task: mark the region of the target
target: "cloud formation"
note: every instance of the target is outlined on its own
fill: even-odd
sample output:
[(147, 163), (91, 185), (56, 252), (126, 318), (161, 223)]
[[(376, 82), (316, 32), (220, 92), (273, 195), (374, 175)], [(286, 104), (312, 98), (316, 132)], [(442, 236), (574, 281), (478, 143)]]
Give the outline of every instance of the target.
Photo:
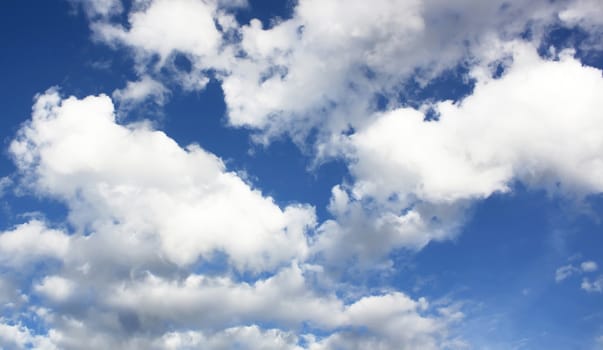
[(178, 265), (190, 265), (200, 258), (210, 260), (217, 251), (224, 252), (237, 268), (258, 271), (273, 268), (296, 257), (303, 259), (308, 249), (304, 230), (313, 225), (314, 217), (313, 208), (301, 205), (294, 205), (281, 209), (268, 197), (253, 189), (234, 173), (226, 171), (220, 159), (195, 145), (182, 148), (162, 132), (153, 130), (147, 123), (124, 125), (116, 124), (112, 101), (106, 96), (61, 99), (56, 91), (51, 90), (36, 100), (31, 122), (23, 128), (10, 148), (19, 169), (27, 178), (33, 190), (41, 194), (61, 199), (70, 209), (70, 221), (80, 233), (91, 234), (90, 239), (94, 239), (94, 233), (103, 230), (130, 232), (132, 243), (137, 240), (152, 242), (159, 247), (162, 257)]
[[(400, 292), (388, 291), (341, 297), (310, 282), (329, 279), (320, 267), (304, 263), (310, 256), (310, 240), (307, 231), (315, 226), (314, 208), (299, 204), (281, 208), (227, 169), (219, 158), (194, 145), (183, 148), (163, 133), (152, 129), (148, 123), (120, 124), (116, 122), (111, 98), (102, 95), (83, 98), (62, 98), (56, 90), (52, 89), (37, 97), (30, 122), (23, 126), (10, 148), (26, 189), (64, 203), (68, 211), (69, 229), (51, 229), (42, 221), (31, 221), (0, 234), (0, 249), (8, 253), (2, 267), (12, 270), (4, 284), (14, 296), (27, 290), (20, 303), (9, 305), (15, 310), (24, 310), (22, 316), (6, 321), (4, 339), (17, 348), (37, 347), (77, 349), (85, 342), (90, 349), (113, 347), (129, 349), (198, 346), (228, 347), (243, 343), (251, 350), (269, 341), (281, 347), (319, 349), (344, 346), (352, 333), (360, 344), (392, 347), (404, 344), (432, 349), (447, 338), (448, 325), (463, 316), (439, 311), (443, 306), (432, 306), (423, 298), (415, 300)], [(24, 317), (38, 319), (48, 330), (44, 335), (23, 326)], [(37, 261), (46, 267), (32, 270), (27, 278), (17, 273), (24, 266), (31, 266)], [(312, 331), (298, 332), (303, 324), (326, 335), (315, 335)], [(217, 260), (221, 269), (212, 271), (211, 264)], [(278, 328), (263, 328), (262, 324), (277, 324)], [(353, 329), (366, 329), (362, 336)]]
[[(19, 172), (14, 178), (22, 191), (65, 205), (67, 221), (57, 224), (34, 218), (0, 232), (0, 299), (0, 347), (47, 349), (148, 349), (461, 349), (470, 346), (452, 330), (465, 317), (453, 300), (436, 302), (389, 287), (370, 288), (342, 278), (350, 271), (378, 271), (389, 254), (402, 249), (417, 251), (434, 242), (452, 239), (459, 235), (474, 204), (493, 195), (511, 192), (516, 181), (551, 195), (574, 199), (603, 192), (603, 79), (601, 70), (583, 65), (571, 50), (542, 54), (541, 39), (552, 26), (577, 26), (591, 33), (600, 33), (599, 3), (591, 1), (508, 1), (376, 0), (369, 3), (359, 0), (299, 0), (290, 17), (263, 24), (258, 18), (239, 24), (233, 10), (248, 6), (247, 1), (189, 0), (134, 0), (129, 7), (116, 0), (71, 1), (85, 9), (95, 40), (133, 56), (137, 78), (109, 96), (63, 97), (55, 87), (35, 97), (31, 119), (21, 126), (8, 150)], [(147, 101), (164, 106), (173, 88), (200, 91), (214, 78), (222, 88), (229, 126), (251, 129), (256, 141), (266, 143), (283, 134), (313, 154), (315, 165), (335, 159), (343, 159), (351, 176), (332, 189), (328, 219), (318, 223), (312, 203), (279, 204), (227, 167), (220, 157), (194, 144), (182, 146), (147, 120), (132, 122), (116, 117), (114, 103), (127, 110)], [(467, 95), (450, 100), (412, 100), (405, 90), (410, 83), (420, 88), (458, 66), (466, 68)], [(581, 287), (586, 292), (602, 292), (603, 278), (588, 276), (599, 269), (595, 261), (557, 268), (554, 279), (559, 283), (575, 275), (583, 275)], [(14, 181), (1, 178), (0, 195)], [(184, 69), (176, 63), (182, 56), (191, 66)]]
[[(325, 139), (329, 139), (329, 133), (339, 133), (358, 126), (378, 105), (378, 96), (385, 98), (393, 108), (399, 105), (397, 100), (408, 81), (417, 81), (420, 85), (461, 64), (470, 64), (486, 55), (484, 43), (493, 38), (503, 40), (515, 39), (528, 30), (537, 42), (549, 26), (559, 23), (582, 26), (592, 31), (599, 27), (596, 4), (591, 1), (533, 1), (528, 4), (522, 1), (493, 1), (476, 5), (474, 1), (406, 0), (402, 1), (384, 0), (373, 1), (369, 7), (364, 1), (304, 0), (295, 3), (291, 18), (266, 24), (254, 18), (248, 23), (238, 23), (227, 6), (217, 1), (180, 0), (174, 1), (157, 0), (136, 2), (128, 14), (128, 27), (102, 16), (90, 23), (97, 39), (111, 45), (131, 48), (137, 59), (137, 70), (145, 74), (156, 74), (159, 68), (168, 68), (175, 83), (190, 89), (202, 89), (211, 77), (220, 81), (225, 97), (228, 119), (233, 126), (253, 128), (263, 133), (259, 140), (267, 141), (273, 136), (285, 133), (301, 142), (313, 127), (326, 130)], [(191, 61), (191, 72), (183, 72), (175, 68), (174, 60), (179, 55), (184, 55)]]
[(477, 78), (473, 94), (458, 102), (445, 101), (430, 105), (438, 116), (438, 121), (426, 121), (426, 111), (407, 107), (376, 114), (362, 128), (338, 141), (342, 153), (348, 160), (354, 183), (333, 189), (331, 210), (337, 220), (322, 224), (321, 249), (343, 252), (336, 247), (345, 246), (344, 253), (358, 256), (384, 254), (396, 247), (420, 249), (433, 240), (449, 239), (456, 235), (470, 205), (495, 193), (509, 192), (516, 180), (534, 189), (544, 189), (550, 194), (573, 198), (603, 192), (603, 182), (600, 175), (603, 171), (603, 135), (599, 132), (603, 127), (603, 119), (599, 112), (603, 107), (603, 78), (600, 70), (585, 66), (568, 54), (563, 52), (556, 61), (541, 58), (530, 44), (515, 42), (507, 45), (513, 60), (501, 78), (493, 78), (489, 68), (476, 67), (472, 74)]

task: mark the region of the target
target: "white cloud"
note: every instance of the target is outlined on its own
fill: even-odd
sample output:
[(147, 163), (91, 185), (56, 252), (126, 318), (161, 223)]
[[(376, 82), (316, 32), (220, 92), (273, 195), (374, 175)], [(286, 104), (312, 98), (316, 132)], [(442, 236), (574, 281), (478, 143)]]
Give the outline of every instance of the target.
[(122, 44), (136, 49), (139, 56), (159, 55), (162, 65), (170, 55), (181, 52), (192, 55), (197, 59), (205, 59), (216, 55), (220, 48), (222, 35), (214, 23), (217, 7), (215, 1), (184, 0), (157, 0), (145, 2), (135, 7), (128, 17), (129, 27), (125, 28), (120, 25), (102, 21), (95, 22), (92, 27), (97, 38), (112, 44)]
[(566, 279), (573, 275), (573, 274), (580, 273), (580, 269), (579, 269), (572, 265), (567, 265), (565, 266), (559, 267), (555, 272), (555, 280), (557, 283), (561, 282)]
[(537, 39), (543, 25), (555, 20), (558, 5), (543, 1), (533, 1), (528, 4), (520, 1), (493, 1), (476, 3), (472, 1), (409, 0), (405, 1), (378, 0), (370, 2), (332, 0), (328, 1), (302, 0), (297, 3), (292, 18), (265, 29), (258, 20), (241, 27), (241, 48), (246, 54), (228, 69), (222, 80), (230, 121), (234, 126), (247, 126), (263, 130), (268, 135), (286, 133), (297, 139), (303, 138), (308, 129), (317, 126), (325, 133), (323, 142), (332, 134), (361, 126), (375, 106), (375, 94), (380, 94), (395, 100), (400, 92), (400, 86), (413, 77), (423, 83), (465, 60), (471, 60), (480, 55), (482, 42), (491, 37), (509, 38), (518, 35), (529, 26)]
[(161, 349), (182, 349), (197, 348), (201, 347), (211, 349), (224, 350), (236, 348), (236, 349), (295, 350), (303, 349), (297, 345), (298, 341), (298, 337), (293, 333), (276, 329), (264, 330), (254, 325), (252, 326), (229, 328), (217, 333), (208, 335), (198, 332), (193, 331), (183, 332), (173, 332), (167, 333), (155, 342), (157, 347)]
[(559, 18), (564, 22), (573, 25), (579, 24), (588, 27), (603, 24), (603, 8), (599, 0), (575, 0), (570, 2), (566, 6), (559, 14)]
[[(422, 317), (417, 311), (428, 309), (427, 301), (420, 299), (415, 301), (400, 293), (394, 293), (389, 295), (365, 297), (350, 306), (346, 309), (349, 320), (348, 329), (332, 334), (309, 347), (311, 349), (394, 349), (398, 348), (421, 349), (440, 349), (445, 348), (445, 332), (449, 322), (456, 321), (464, 316), (460, 313), (441, 309), (443, 317), (439, 319)], [(354, 326), (364, 330), (363, 332), (354, 332)]]
[(583, 261), (580, 266), (583, 272), (593, 272), (598, 270), (598, 265), (596, 262), (592, 261)]
[[(474, 1), (408, 0), (379, 0), (369, 3), (359, 0), (303, 0), (295, 3), (292, 18), (272, 23), (271, 28), (264, 28), (258, 19), (242, 26), (227, 11), (236, 2), (189, 0), (153, 0), (134, 7), (128, 18), (128, 28), (105, 19), (93, 20), (91, 26), (97, 38), (112, 45), (121, 44), (134, 49), (140, 75), (159, 66), (175, 68), (169, 58), (178, 53), (184, 53), (192, 62), (192, 71), (186, 74), (172, 68), (173, 76), (188, 89), (202, 89), (208, 81), (207, 71), (215, 70), (224, 90), (230, 124), (237, 126), (246, 126), (262, 130), (267, 137), (276, 134), (287, 133), (300, 141), (312, 127), (321, 126), (325, 133), (323, 142), (331, 132), (337, 133), (362, 124), (368, 113), (374, 109), (375, 93), (394, 98), (399, 94), (401, 85), (413, 76), (423, 83), (464, 61), (471, 61), (481, 54), (481, 46), (489, 37), (514, 38), (529, 27), (536, 40), (548, 24), (556, 22), (561, 11), (578, 11), (581, 7), (543, 1), (489, 1), (476, 5)], [(150, 58), (154, 53), (160, 57), (159, 63)]]
[(143, 102), (148, 99), (152, 99), (154, 103), (160, 106), (164, 105), (167, 101), (169, 92), (164, 85), (148, 76), (143, 76), (140, 80), (132, 82), (133, 81), (128, 82), (126, 86), (122, 89), (115, 90), (112, 95), (113, 99), (120, 103), (121, 107), (129, 108)]
[(308, 287), (301, 269), (294, 265), (267, 279), (251, 284), (237, 282), (225, 277), (213, 278), (201, 275), (190, 275), (184, 280), (167, 280), (156, 276), (150, 275), (143, 279), (132, 283), (120, 283), (108, 295), (107, 303), (119, 309), (131, 311), (139, 315), (141, 323), (157, 320), (187, 327), (195, 326), (205, 328), (226, 327), (234, 322), (245, 324), (256, 322), (276, 322), (281, 325), (296, 325), (306, 320), (320, 327), (335, 327), (343, 322), (343, 303), (334, 296), (321, 297), (313, 293)]
[[(339, 142), (341, 151), (349, 160), (354, 181), (344, 196), (340, 190), (335, 189), (333, 200), (337, 205), (336, 216), (341, 212), (351, 213), (338, 221), (352, 231), (359, 227), (358, 221), (362, 214), (370, 219), (361, 236), (326, 232), (324, 238), (340, 236), (332, 246), (346, 245), (346, 241), (364, 247), (373, 247), (380, 238), (388, 242), (391, 248), (401, 247), (420, 248), (432, 240), (454, 237), (467, 207), (473, 202), (496, 193), (508, 192), (513, 182), (518, 180), (531, 188), (545, 189), (552, 195), (566, 195), (576, 197), (603, 191), (603, 180), (600, 175), (603, 170), (603, 135), (599, 131), (603, 126), (603, 120), (598, 112), (603, 108), (603, 78), (600, 70), (583, 66), (575, 59), (566, 54), (554, 62), (540, 58), (529, 43), (504, 44), (513, 54), (513, 62), (501, 78), (495, 79), (478, 68), (473, 71), (478, 80), (473, 94), (456, 104), (446, 101), (432, 105), (439, 115), (439, 121), (426, 122), (424, 112), (410, 108), (402, 108), (377, 114), (361, 128)], [(329, 227), (323, 226), (324, 231), (341, 230), (339, 226)], [(357, 219), (346, 219), (351, 214)]]
[(107, 96), (90, 97), (80, 100), (73, 98), (62, 100), (55, 91), (51, 91), (38, 97), (31, 122), (20, 132), (18, 139), (11, 144), (11, 151), (20, 169), (34, 190), (44, 195), (59, 198), (68, 205), (70, 221), (83, 233), (92, 232), (93, 240), (102, 240), (102, 236), (118, 231), (136, 241), (157, 242), (165, 258), (179, 265), (188, 265), (200, 258), (211, 260), (215, 252), (223, 251), (237, 268), (257, 271), (273, 268), (296, 257), (303, 258), (307, 250), (305, 230), (314, 224), (313, 208), (300, 205), (291, 205), (283, 209), (279, 208), (272, 199), (253, 189), (235, 174), (227, 172), (221, 160), (195, 145), (182, 148), (161, 132), (152, 130), (147, 124), (123, 125), (116, 124), (111, 100)]
[(599, 293), (603, 292), (603, 275), (602, 275), (597, 278), (593, 280), (590, 279), (585, 277), (582, 281), (581, 286), (581, 288), (587, 292), (592, 293)]
[[(560, 267), (556, 270), (555, 275), (555, 281), (558, 283), (563, 281), (573, 275), (581, 275), (585, 274), (592, 273), (598, 270), (598, 266), (596, 262), (592, 261), (584, 261), (578, 267), (571, 264)], [(581, 288), (582, 289), (588, 292), (599, 292), (603, 291), (603, 277), (599, 275), (599, 278), (591, 281), (591, 278), (585, 277), (582, 279)]]
[[(316, 340), (310, 349), (339, 348), (342, 339), (352, 338), (365, 343), (380, 343), (388, 349), (402, 346), (412, 348), (436, 349), (439, 342), (445, 339), (448, 323), (456, 321), (461, 314), (433, 316), (425, 315), (430, 308), (424, 299), (414, 300), (401, 293), (391, 293), (364, 297), (345, 307), (334, 295), (322, 297), (309, 292), (300, 269), (294, 266), (267, 280), (257, 282), (253, 285), (236, 284), (223, 278), (213, 279), (193, 275), (179, 283), (167, 282), (151, 276), (137, 285), (127, 286), (114, 293), (110, 302), (137, 312), (143, 325), (153, 328), (145, 323), (161, 320), (177, 325), (181, 323), (208, 329), (225, 326), (232, 323), (234, 319), (244, 324), (254, 321), (274, 323), (291, 327), (305, 322), (313, 327), (325, 330), (332, 335), (323, 340)], [(190, 342), (204, 341), (202, 336), (189, 333), (186, 338)], [(354, 329), (365, 329), (358, 334)], [(183, 341), (179, 335), (176, 341)]]
[(351, 197), (351, 192), (337, 185), (333, 190), (331, 202), (329, 208), (335, 219), (325, 221), (318, 229), (319, 234), (316, 242), (312, 247), (313, 251), (324, 264), (338, 268), (349, 266), (350, 258), (354, 258), (358, 265), (365, 268), (373, 266), (393, 249), (402, 247), (413, 250), (419, 250), (432, 240), (439, 240), (448, 239), (456, 234), (461, 226), (467, 206), (463, 203), (457, 203), (449, 205), (431, 205), (427, 203), (423, 203), (400, 215), (388, 211), (377, 203), (366, 204)]
[(506, 192), (512, 179), (518, 179), (529, 185), (545, 188), (553, 192), (568, 190), (589, 193), (603, 192), (603, 180), (598, 175), (602, 169), (600, 152), (603, 147), (603, 137), (594, 131), (603, 125), (603, 121), (596, 111), (603, 107), (603, 80), (600, 70), (583, 66), (573, 58), (563, 56), (559, 62), (540, 59), (531, 45), (517, 44), (513, 64), (502, 78), (478, 80), (474, 93), (459, 103), (441, 102), (434, 105), (441, 118), (436, 122), (423, 122), (424, 114), (416, 110), (405, 108), (377, 115), (373, 122), (350, 137), (356, 161), (350, 167), (357, 180), (353, 190), (358, 197), (369, 195), (382, 200), (397, 193), (401, 201), (407, 203), (414, 198), (436, 203), (456, 201), (460, 199), (483, 198), (495, 192)]
[(0, 345), (20, 348), (24, 348), (26, 344), (30, 341), (31, 337), (27, 329), (21, 326), (17, 325), (12, 325), (1, 322), (0, 325)]
[(40, 221), (35, 220), (18, 226), (11, 230), (0, 233), (0, 263), (7, 266), (20, 267), (25, 266), (37, 260), (52, 258), (61, 259), (67, 254), (70, 244), (70, 238), (64, 233), (60, 231), (48, 228)]
[(71, 281), (65, 278), (58, 276), (47, 276), (38, 284), (34, 286), (34, 290), (38, 293), (46, 297), (55, 302), (64, 302), (68, 300), (74, 293), (77, 286)]
[(43, 336), (35, 335), (25, 326), (21, 324), (15, 324), (7, 323), (5, 319), (0, 318), (0, 348), (5, 349), (16, 349), (14, 350), (23, 349), (46, 350), (56, 350), (57, 348), (47, 337)]
[[(431, 307), (425, 299), (414, 300), (399, 292), (392, 292), (359, 298), (347, 305), (333, 294), (321, 295), (313, 291), (306, 277), (307, 271), (294, 265), (265, 280), (259, 280), (252, 284), (237, 282), (226, 277), (211, 277), (193, 274), (184, 279), (167, 279), (147, 273), (146, 277), (132, 280), (119, 279), (117, 273), (109, 288), (99, 283), (92, 294), (57, 276), (46, 277), (35, 289), (56, 304), (79, 298), (87, 300), (80, 305), (72, 302), (69, 308), (57, 308), (54, 313), (42, 310), (38, 314), (50, 330), (47, 336), (33, 336), (31, 331), (24, 327), (19, 328), (23, 344), (33, 343), (35, 339), (61, 349), (78, 349), (84, 344), (90, 349), (102, 349), (108, 346), (130, 349), (174, 349), (198, 347), (224, 349), (240, 346), (245, 349), (267, 348), (294, 349), (336, 349), (352, 339), (360, 344), (378, 344), (385, 349), (393, 349), (401, 347), (434, 349), (448, 340), (448, 326), (463, 317), (460, 313)], [(302, 324), (321, 330), (324, 337), (309, 333), (298, 333)], [(264, 329), (254, 323), (276, 324), (281, 328)], [(90, 278), (80, 278), (80, 284), (90, 283)]]
[[(199, 346), (226, 348), (245, 341), (250, 347), (267, 345), (280, 348), (322, 348), (334, 346), (351, 334), (362, 344), (377, 342), (389, 348), (423, 346), (427, 349), (447, 340), (448, 323), (458, 319), (430, 307), (424, 299), (414, 300), (402, 293), (393, 291), (375, 294), (338, 295), (335, 290), (320, 288), (322, 268), (303, 265), (310, 249), (305, 229), (314, 225), (314, 209), (301, 205), (291, 205), (282, 209), (233, 173), (227, 172), (221, 160), (195, 145), (182, 148), (164, 134), (151, 129), (148, 123), (121, 125), (116, 123), (111, 100), (105, 96), (91, 96), (83, 99), (61, 98), (54, 89), (37, 97), (31, 121), (23, 126), (10, 150), (21, 174), (23, 185), (40, 195), (60, 200), (67, 205), (69, 221), (74, 231), (70, 235), (47, 229), (41, 222), (33, 221), (0, 235), (0, 246), (13, 256), (1, 265), (16, 272), (19, 268), (13, 261), (25, 263), (34, 259), (59, 259), (62, 263), (31, 272), (36, 276), (18, 283), (40, 296), (14, 305), (26, 315), (35, 314), (49, 332), (41, 338), (50, 346), (63, 349), (79, 349), (84, 343), (88, 349), (120, 348), (129, 349)], [(222, 271), (206, 275), (204, 262), (220, 257), (221, 252), (227, 256)], [(322, 331), (327, 337), (299, 331), (305, 324)], [(23, 327), (31, 344), (38, 336)], [(261, 329), (259, 324), (276, 324), (276, 328)], [(241, 276), (250, 276), (251, 282), (241, 281)]]

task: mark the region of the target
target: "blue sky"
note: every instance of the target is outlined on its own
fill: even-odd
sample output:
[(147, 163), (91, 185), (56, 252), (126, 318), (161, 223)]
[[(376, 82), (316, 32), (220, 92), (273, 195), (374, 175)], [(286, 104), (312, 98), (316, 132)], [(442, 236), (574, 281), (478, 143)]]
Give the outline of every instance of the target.
[(603, 349), (603, 236), (603, 42), (603, 6), (596, 0), (554, 1), (501, 1), (377, 0), (369, 6), (365, 1), (121, 0), (3, 1), (0, 41), (2, 154), (0, 158), (0, 348), (5, 349), (240, 349)]

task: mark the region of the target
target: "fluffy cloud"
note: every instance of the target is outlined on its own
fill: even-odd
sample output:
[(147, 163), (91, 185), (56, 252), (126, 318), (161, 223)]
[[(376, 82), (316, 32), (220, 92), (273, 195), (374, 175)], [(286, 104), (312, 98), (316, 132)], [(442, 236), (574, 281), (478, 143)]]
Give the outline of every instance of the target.
[(565, 56), (558, 61), (549, 61), (539, 58), (534, 49), (527, 45), (518, 44), (515, 50), (514, 63), (502, 78), (478, 80), (474, 93), (459, 103), (445, 102), (437, 103), (434, 107), (439, 115), (438, 122), (426, 122), (424, 113), (406, 107), (376, 116), (373, 122), (350, 137), (355, 159), (351, 169), (357, 180), (352, 192), (358, 197), (371, 196), (383, 201), (395, 193), (404, 204), (417, 200), (438, 203), (454, 202), (461, 199), (484, 198), (495, 192), (507, 191), (511, 180), (518, 179), (527, 184), (546, 188), (553, 192), (566, 190), (587, 193), (603, 192), (603, 181), (599, 175), (602, 171), (600, 154), (603, 147), (603, 137), (595, 131), (602, 126), (603, 120), (598, 112), (603, 106), (603, 80), (600, 70), (583, 66), (575, 59)]
[[(106, 95), (63, 99), (55, 89), (37, 97), (30, 122), (25, 124), (9, 148), (22, 177), (22, 187), (40, 195), (59, 200), (67, 206), (70, 234), (50, 229), (40, 221), (32, 221), (0, 234), (0, 249), (11, 258), (0, 262), (10, 272), (1, 284), (13, 291), (1, 297), (16, 319), (5, 327), (4, 343), (17, 348), (38, 347), (76, 349), (85, 343), (90, 350), (114, 347), (127, 349), (184, 348), (197, 347), (228, 348), (240, 343), (252, 348), (324, 349), (341, 347), (350, 336), (362, 344), (377, 344), (382, 347), (414, 347), (435, 348), (448, 338), (447, 329), (459, 316), (445, 313), (422, 298), (415, 300), (398, 291), (349, 295), (334, 286), (323, 273), (322, 267), (303, 264), (312, 254), (311, 242), (306, 232), (315, 222), (313, 208), (302, 205), (291, 205), (282, 209), (233, 173), (227, 171), (220, 159), (194, 145), (184, 148), (145, 122), (123, 125), (116, 122), (111, 101)], [(35, 262), (59, 261), (33, 270), (27, 278), (17, 278), (20, 267)], [(41, 334), (20, 324), (24, 319), (34, 319), (48, 331)], [(217, 260), (223, 270), (211, 271), (211, 264)], [(258, 325), (273, 325), (277, 328), (263, 328)]]
[(34, 290), (38, 293), (48, 298), (53, 301), (58, 302), (64, 302), (73, 296), (76, 287), (74, 283), (69, 280), (59, 276), (46, 276), (38, 285), (34, 286)]
[[(138, 70), (155, 72), (158, 66), (173, 67), (171, 60), (178, 53), (185, 54), (192, 62), (192, 71), (187, 74), (172, 70), (177, 81), (188, 88), (202, 88), (207, 83), (210, 70), (222, 82), (230, 124), (262, 130), (268, 136), (285, 132), (300, 141), (312, 127), (321, 126), (325, 136), (359, 126), (376, 106), (376, 95), (386, 96), (394, 107), (402, 86), (411, 79), (423, 84), (448, 69), (482, 56), (483, 42), (493, 37), (505, 40), (516, 37), (529, 28), (535, 40), (560, 18), (569, 25), (583, 25), (593, 31), (592, 20), (597, 18), (595, 1), (556, 2), (542, 1), (493, 1), (476, 5), (474, 1), (408, 0), (378, 0), (373, 2), (332, 0), (327, 1), (303, 0), (295, 3), (292, 18), (267, 25), (254, 18), (247, 24), (239, 24), (228, 11), (231, 3), (195, 0), (155, 0), (138, 3), (128, 15), (128, 29), (104, 17), (92, 21), (92, 29), (98, 39), (112, 45), (124, 45), (133, 49), (138, 59)], [(150, 58), (154, 55), (160, 56), (159, 62)]]
[(603, 8), (598, 0), (576, 0), (567, 5), (559, 14), (559, 19), (572, 25), (581, 25), (587, 27), (587, 29), (594, 29), (602, 24), (603, 24)]
[(47, 350), (55, 350), (58, 348), (47, 337), (35, 335), (26, 327), (20, 324), (4, 323), (7, 321), (1, 318), (0, 319), (0, 346), (4, 349), (24, 349)]
[(215, 278), (199, 275), (189, 275), (186, 279), (179, 281), (170, 281), (150, 275), (136, 283), (118, 284), (107, 302), (119, 309), (136, 312), (140, 318), (139, 322), (143, 325), (156, 320), (166, 321), (178, 326), (198, 327), (208, 329), (232, 326), (235, 322), (246, 324), (257, 322), (278, 322), (278, 324), (291, 326), (306, 321), (321, 327), (333, 327), (343, 322), (343, 303), (334, 296), (321, 297), (312, 293), (308, 288), (302, 270), (296, 266), (292, 266), (265, 280), (260, 280), (253, 284), (240, 283), (224, 277)]
[[(170, 76), (186, 89), (194, 90), (203, 89), (209, 80), (207, 70), (220, 69), (234, 58), (232, 49), (224, 46), (223, 38), (235, 25), (234, 17), (217, 6), (234, 7), (243, 6), (242, 1), (223, 1), (179, 0), (135, 1), (128, 16), (128, 27), (115, 23), (105, 17), (93, 20), (91, 26), (96, 39), (113, 46), (130, 48), (134, 54), (138, 72), (144, 77), (146, 73), (157, 74), (160, 68), (166, 68), (171, 72)], [(184, 54), (190, 59), (191, 72), (180, 72), (173, 62), (177, 54)]]
[(490, 36), (509, 35), (523, 31), (527, 22), (537, 23), (552, 16), (553, 9), (540, 2), (533, 2), (528, 6), (518, 2), (490, 2), (476, 6), (474, 2), (462, 1), (397, 1), (385, 0), (373, 1), (369, 7), (362, 1), (324, 1), (304, 0), (296, 5), (293, 18), (266, 29), (257, 20), (242, 26), (240, 47), (247, 54), (235, 62), (222, 80), (230, 121), (234, 126), (248, 126), (264, 130), (268, 134), (288, 133), (295, 138), (303, 137), (310, 127), (320, 126), (325, 133), (338, 133), (362, 124), (368, 114), (375, 109), (377, 94), (391, 99), (393, 106), (401, 88), (410, 78), (425, 82), (473, 55), (482, 40)]
[(403, 248), (418, 250), (422, 248), (432, 240), (438, 241), (448, 239), (458, 233), (463, 221), (467, 207), (467, 203), (456, 203), (448, 205), (434, 205), (427, 203), (422, 203), (399, 215), (390, 210), (396, 210), (395, 205), (388, 209), (376, 202), (363, 202), (352, 197), (349, 191), (340, 186), (336, 186), (332, 192), (332, 198), (329, 208), (334, 218), (321, 224), (318, 230), (319, 235), (312, 249), (318, 260), (332, 267), (339, 268), (349, 266), (351, 258), (360, 266), (364, 268), (373, 266), (394, 249)]
[[(488, 69), (476, 68), (473, 73), (477, 80), (474, 93), (457, 103), (449, 101), (439, 102), (431, 106), (439, 116), (438, 121), (426, 121), (425, 111), (409, 108), (402, 108), (377, 114), (362, 128), (340, 141), (341, 152), (349, 159), (354, 182), (348, 186), (335, 188), (331, 208), (339, 223), (328, 222), (321, 227), (325, 233), (322, 237), (323, 244), (331, 246), (351, 246), (347, 253), (354, 252), (360, 256), (383, 241), (385, 247), (421, 248), (430, 241), (454, 237), (467, 209), (472, 202), (499, 192), (508, 192), (514, 181), (519, 181), (533, 188), (543, 188), (553, 195), (567, 195), (571, 197), (603, 192), (603, 181), (600, 175), (603, 170), (603, 136), (599, 131), (603, 126), (603, 120), (599, 112), (603, 107), (603, 78), (600, 70), (584, 66), (568, 54), (563, 54), (555, 61), (541, 58), (529, 43), (504, 44), (512, 54), (513, 61), (501, 78), (493, 78)], [(382, 253), (388, 249), (375, 249), (375, 253)]]
[(303, 349), (297, 345), (298, 341), (298, 337), (293, 333), (274, 329), (264, 331), (256, 326), (248, 326), (246, 327), (235, 327), (226, 329), (218, 333), (207, 335), (200, 332), (191, 331), (185, 332), (172, 332), (166, 334), (156, 341), (154, 345), (159, 349), (189, 349), (201, 347), (215, 349), (223, 349), (225, 350), (234, 348), (238, 349), (295, 350)]
[(32, 121), (22, 130), (17, 140), (12, 143), (11, 151), (21, 171), (37, 192), (63, 200), (70, 209), (69, 219), (81, 233), (91, 234), (93, 241), (105, 231), (120, 231), (134, 241), (156, 241), (164, 257), (179, 265), (192, 264), (199, 258), (211, 260), (214, 253), (223, 251), (237, 268), (257, 271), (272, 268), (295, 257), (303, 258), (308, 250), (304, 230), (313, 225), (314, 217), (313, 210), (307, 206), (293, 205), (280, 209), (271, 198), (264, 197), (233, 173), (226, 171), (221, 160), (194, 145), (182, 148), (161, 132), (153, 130), (146, 124), (120, 125), (116, 123), (111, 100), (107, 96), (90, 97), (80, 100), (73, 98), (62, 100), (54, 90), (38, 97), (34, 108)]
[(70, 237), (61, 231), (47, 228), (41, 221), (30, 221), (30, 222), (20, 225), (11, 230), (0, 233), (0, 263), (6, 266), (21, 267), (28, 265), (37, 261), (52, 258), (60, 260), (67, 254), (70, 244)]
[(212, 13), (216, 11), (215, 3), (211, 2), (191, 0), (178, 0), (174, 1), (158, 0), (138, 5), (137, 11), (130, 14), (129, 19), (130, 29), (113, 26), (100, 26), (96, 28), (96, 33), (109, 42), (119, 42), (142, 49), (151, 53), (157, 53), (164, 59), (174, 52), (180, 51), (187, 52), (200, 56), (211, 54), (216, 50), (220, 43), (221, 36), (214, 24)]

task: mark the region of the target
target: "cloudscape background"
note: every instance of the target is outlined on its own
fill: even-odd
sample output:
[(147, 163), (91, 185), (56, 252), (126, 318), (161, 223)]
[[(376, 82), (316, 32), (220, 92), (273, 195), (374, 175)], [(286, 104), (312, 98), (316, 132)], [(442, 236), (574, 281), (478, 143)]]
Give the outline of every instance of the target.
[(130, 0), (5, 0), (0, 6), (0, 77), (2, 155), (0, 159), (0, 349), (603, 349), (603, 3), (599, 0), (474, 1), (470, 0)]

